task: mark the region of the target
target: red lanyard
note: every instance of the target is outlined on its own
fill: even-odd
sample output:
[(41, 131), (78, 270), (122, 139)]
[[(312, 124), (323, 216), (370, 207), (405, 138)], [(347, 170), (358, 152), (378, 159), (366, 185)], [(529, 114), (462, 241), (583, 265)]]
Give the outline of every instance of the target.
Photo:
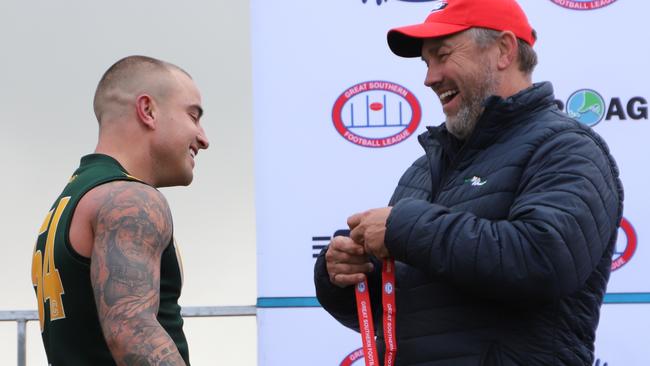
[[(384, 366), (393, 366), (397, 349), (395, 326), (396, 315), (394, 260), (390, 259), (382, 262), (382, 290), (383, 326), (386, 349), (384, 362)], [(364, 281), (358, 284), (355, 289), (358, 316), (366, 366), (378, 366), (378, 356), (376, 344), (374, 337), (374, 325), (370, 298), (368, 290), (367, 278)]]

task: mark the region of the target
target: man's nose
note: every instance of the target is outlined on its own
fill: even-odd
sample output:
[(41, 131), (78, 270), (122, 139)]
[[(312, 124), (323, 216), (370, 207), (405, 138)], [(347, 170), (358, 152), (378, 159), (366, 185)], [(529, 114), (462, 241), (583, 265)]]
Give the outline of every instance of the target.
[(198, 136), (197, 135), (197, 139), (199, 146), (197, 146), (201, 149), (207, 149), (209, 146), (209, 141), (203, 127), (200, 127), (200, 132)]
[(440, 67), (432, 63), (431, 63), (427, 66), (427, 70), (425, 78), (424, 83), (427, 87), (434, 87), (434, 86), (442, 81), (442, 75)]

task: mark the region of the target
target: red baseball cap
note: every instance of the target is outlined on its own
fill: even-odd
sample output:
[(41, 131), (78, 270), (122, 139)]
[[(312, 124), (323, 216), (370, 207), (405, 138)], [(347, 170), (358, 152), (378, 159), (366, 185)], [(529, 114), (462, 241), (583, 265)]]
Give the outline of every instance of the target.
[(431, 13), (422, 24), (418, 24), (391, 29), (388, 33), (387, 38), (390, 49), (397, 55), (404, 57), (418, 57), (421, 55), (422, 39), (432, 38), (450, 35), (475, 27), (486, 28), (501, 31), (512, 31), (516, 36), (532, 46), (536, 39), (535, 32), (530, 25), (524, 12), (515, 0), (438, 0), (433, 3), (434, 7)]

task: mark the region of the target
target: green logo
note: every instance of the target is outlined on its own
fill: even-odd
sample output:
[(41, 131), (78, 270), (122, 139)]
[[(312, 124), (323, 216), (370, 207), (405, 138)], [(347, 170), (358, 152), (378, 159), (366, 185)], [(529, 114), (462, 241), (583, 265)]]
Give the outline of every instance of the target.
[(601, 95), (596, 91), (589, 89), (582, 89), (573, 93), (567, 100), (566, 109), (569, 116), (586, 125), (593, 126), (600, 122), (603, 118), (605, 114), (605, 102)]

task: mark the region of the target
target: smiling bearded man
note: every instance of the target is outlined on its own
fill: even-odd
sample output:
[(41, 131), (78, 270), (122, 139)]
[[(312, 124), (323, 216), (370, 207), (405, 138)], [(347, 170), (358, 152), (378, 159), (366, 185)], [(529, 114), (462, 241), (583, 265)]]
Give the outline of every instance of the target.
[[(418, 136), (425, 153), (404, 172), (387, 207), (372, 209), (348, 217), (350, 237), (335, 236), (315, 261), (314, 277), (317, 296), (322, 307), (343, 325), (369, 335), (370, 321), (384, 319), (375, 326), (376, 346), (382, 365), (454, 366), (560, 366), (589, 365), (593, 364), (595, 333), (606, 288), (623, 207), (623, 191), (617, 167), (604, 141), (595, 132), (558, 110), (550, 82), (532, 83), (532, 73), (538, 59), (532, 48), (537, 36), (516, 0), (440, 0), (423, 23), (389, 30), (387, 43), (395, 54), (405, 57), (421, 57), (427, 66), (425, 84), (437, 94), (447, 121)], [(357, 317), (356, 295), (361, 306), (368, 303), (362, 296), (370, 296), (372, 307), (369, 318)]]

